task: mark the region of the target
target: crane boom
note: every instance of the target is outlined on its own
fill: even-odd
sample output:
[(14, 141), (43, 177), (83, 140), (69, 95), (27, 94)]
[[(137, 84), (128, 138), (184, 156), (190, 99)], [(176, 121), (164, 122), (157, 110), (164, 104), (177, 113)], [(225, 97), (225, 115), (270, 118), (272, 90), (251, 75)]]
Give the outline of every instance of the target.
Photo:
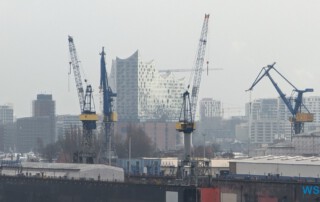
[(78, 61), (76, 49), (74, 44), (73, 37), (69, 36), (68, 35), (69, 47), (70, 56), (71, 60), (70, 65), (72, 65), (73, 70), (77, 89), (79, 101), (80, 107), (80, 111), (83, 112), (84, 108), (85, 99), (84, 90), (81, 77), (80, 70), (79, 59)]
[[(252, 85), (247, 91), (251, 91), (259, 82), (265, 76), (267, 76), (275, 88), (278, 93), (280, 97), (283, 101), (292, 115), (292, 117), (290, 120), (293, 124), (293, 130), (294, 134), (298, 134), (302, 132), (303, 132), (303, 123), (306, 122), (312, 122), (313, 120), (313, 116), (306, 107), (305, 107), (308, 112), (309, 113), (302, 113), (301, 110), (303, 97), (303, 93), (308, 92), (313, 92), (313, 89), (309, 88), (302, 90), (297, 89), (294, 85), (285, 78), (274, 66), (276, 63), (271, 64), (273, 65), (268, 65), (267, 67), (263, 67), (262, 69), (255, 80)], [(293, 107), (291, 100), (286, 97), (286, 96), (281, 90), (269, 73), (272, 69), (278, 73), (286, 82), (294, 88), (293, 91), (297, 92), (297, 97), (293, 100), (295, 101), (295, 105)]]
[(207, 41), (208, 26), (209, 14), (206, 14), (205, 17), (202, 28), (200, 39), (199, 41), (197, 54), (195, 63), (194, 68), (194, 74), (192, 90), (191, 97), (191, 107), (193, 119), (195, 116), (200, 86), (204, 60)]

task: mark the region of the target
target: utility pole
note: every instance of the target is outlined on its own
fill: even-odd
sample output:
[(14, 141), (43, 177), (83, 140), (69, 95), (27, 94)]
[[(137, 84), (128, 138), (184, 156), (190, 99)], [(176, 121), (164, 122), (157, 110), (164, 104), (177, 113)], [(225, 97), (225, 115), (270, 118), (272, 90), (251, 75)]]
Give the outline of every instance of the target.
[(204, 134), (202, 134), (204, 138), (203, 152), (203, 160), (205, 160), (205, 155), (206, 143), (206, 139), (205, 141), (206, 134), (202, 133)]
[(129, 170), (128, 168), (129, 172), (129, 176), (130, 176), (131, 170), (131, 136), (129, 136), (129, 146), (128, 144), (129, 148)]

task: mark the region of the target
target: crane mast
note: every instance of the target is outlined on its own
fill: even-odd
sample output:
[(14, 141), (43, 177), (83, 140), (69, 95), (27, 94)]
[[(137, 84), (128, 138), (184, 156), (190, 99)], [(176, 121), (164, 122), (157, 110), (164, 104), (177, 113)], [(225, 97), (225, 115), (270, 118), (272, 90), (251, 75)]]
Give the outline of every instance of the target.
[(72, 65), (75, 78), (76, 86), (78, 94), (79, 101), (81, 114), (79, 118), (82, 122), (83, 127), (82, 128), (82, 136), (81, 147), (80, 151), (75, 152), (72, 160), (76, 163), (84, 163), (93, 164), (96, 155), (93, 146), (93, 137), (94, 133), (93, 130), (96, 129), (96, 121), (98, 120), (98, 116), (96, 115), (93, 98), (93, 90), (91, 85), (87, 85), (84, 93), (83, 89), (80, 71), (79, 61), (77, 55), (76, 50), (72, 36), (68, 36), (69, 48), (70, 56), (71, 60), (70, 65)]
[(205, 16), (203, 24), (200, 38), (197, 51), (195, 63), (193, 69), (194, 74), (191, 74), (190, 81), (193, 75), (193, 83), (191, 97), (190, 99), (190, 94), (188, 91), (190, 83), (189, 82), (188, 88), (183, 94), (183, 103), (179, 119), (179, 122), (176, 123), (176, 130), (184, 133), (184, 149), (185, 155), (184, 153), (185, 162), (189, 162), (189, 159), (191, 155), (191, 143), (192, 137), (191, 135), (195, 128), (194, 120), (196, 111), (198, 97), (201, 80), (203, 69), (203, 65), (207, 40), (208, 26), (209, 14), (205, 14)]
[(116, 93), (114, 93), (108, 83), (108, 77), (106, 68), (105, 55), (104, 48), (102, 48), (100, 63), (100, 92), (102, 92), (103, 96), (103, 127), (105, 136), (104, 137), (105, 139), (103, 149), (103, 156), (102, 161), (105, 161), (105, 156), (108, 160), (108, 164), (111, 165), (112, 155), (116, 152), (112, 151), (114, 150), (113, 140), (114, 132), (114, 124), (117, 120), (117, 115), (114, 111), (113, 106), (114, 97), (116, 97)]
[(194, 68), (194, 75), (192, 89), (191, 100), (191, 104), (192, 116), (195, 117), (199, 92), (202, 74), (206, 47), (207, 41), (208, 26), (209, 14), (206, 14), (205, 17), (202, 28), (200, 39), (199, 41), (197, 54), (195, 63)]
[[(255, 86), (259, 83), (264, 76), (267, 76), (275, 88), (278, 93), (280, 97), (283, 101), (292, 115), (291, 119), (290, 117), (290, 121), (292, 124), (292, 133), (296, 134), (300, 134), (304, 129), (304, 122), (312, 122), (313, 120), (313, 116), (305, 106), (307, 113), (303, 113), (302, 110), (303, 102), (302, 104), (303, 98), (303, 94), (306, 92), (313, 92), (313, 89), (309, 88), (302, 90), (297, 89), (293, 84), (289, 81), (274, 67), (275, 63), (271, 64), (273, 65), (268, 65), (267, 67), (263, 67), (262, 69), (255, 80), (251, 86), (247, 91), (252, 91)], [(297, 97), (293, 100), (295, 101), (295, 105), (293, 107), (291, 100), (287, 98), (278, 85), (271, 76), (270, 73), (271, 69), (277, 72), (288, 84), (294, 88), (293, 91), (297, 92)]]

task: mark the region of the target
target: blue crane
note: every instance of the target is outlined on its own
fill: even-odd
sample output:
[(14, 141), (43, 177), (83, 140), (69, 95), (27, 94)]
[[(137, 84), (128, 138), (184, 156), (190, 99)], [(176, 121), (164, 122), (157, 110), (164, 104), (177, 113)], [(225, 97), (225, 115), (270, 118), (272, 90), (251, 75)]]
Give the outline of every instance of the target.
[[(104, 157), (107, 157), (109, 165), (111, 164), (111, 156), (114, 151), (113, 152), (114, 147), (113, 143), (114, 129), (114, 124), (117, 120), (117, 114), (114, 112), (113, 105), (114, 98), (117, 96), (112, 90), (108, 83), (108, 74), (107, 76), (105, 57), (104, 47), (102, 48), (100, 63), (100, 92), (102, 92), (103, 96), (103, 122), (104, 128), (103, 126), (105, 137), (105, 144), (103, 148), (104, 152)], [(102, 160), (103, 162), (103, 157)]]
[[(268, 77), (278, 93), (280, 97), (283, 101), (292, 115), (291, 119), (290, 120), (292, 124), (292, 132), (294, 132), (294, 134), (299, 134), (304, 131), (303, 125), (304, 127), (304, 122), (312, 122), (313, 120), (313, 114), (311, 114), (307, 108), (303, 105), (303, 94), (307, 92), (313, 92), (313, 88), (308, 88), (304, 90), (299, 90), (279, 72), (274, 66), (276, 63), (271, 64), (273, 65), (267, 65), (267, 66), (262, 68), (262, 69), (255, 80), (252, 85), (247, 91), (252, 91), (253, 89), (256, 85), (264, 76)], [(293, 87), (293, 91), (297, 93), (297, 95), (293, 102), (295, 102), (294, 107), (290, 98), (287, 98), (287, 97), (281, 90), (269, 73), (272, 69), (280, 75), (287, 83)], [(304, 106), (308, 113), (303, 113), (302, 110), (302, 106)]]

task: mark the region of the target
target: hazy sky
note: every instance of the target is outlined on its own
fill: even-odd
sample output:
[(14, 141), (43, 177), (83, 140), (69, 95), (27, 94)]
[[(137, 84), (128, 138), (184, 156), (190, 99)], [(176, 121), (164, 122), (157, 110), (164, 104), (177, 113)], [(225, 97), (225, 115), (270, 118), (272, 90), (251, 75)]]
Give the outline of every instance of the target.
[[(72, 35), (86, 76), (95, 88), (97, 112), (99, 108), (98, 86), (99, 82), (99, 53), (103, 45), (107, 53), (107, 65), (109, 70), (114, 57), (126, 58), (131, 55), (138, 48), (144, 61), (155, 59), (157, 68), (192, 68), (205, 12), (210, 13), (207, 58), (210, 62), (210, 68), (223, 68), (223, 71), (215, 71), (203, 76), (199, 98), (210, 97), (222, 101), (226, 108), (243, 107), (249, 100), (249, 94), (244, 91), (250, 86), (262, 67), (275, 61), (278, 70), (300, 89), (311, 87), (316, 91), (308, 95), (319, 95), (320, 69), (320, 1), (315, 0), (151, 0), (28, 0), (0, 0), (0, 83), (1, 89), (0, 104), (13, 103), (16, 117), (31, 116), (31, 101), (35, 99), (37, 93), (52, 93), (55, 100), (57, 114), (79, 114), (79, 104), (73, 74), (70, 78), (70, 92), (68, 88), (69, 55), (67, 36)], [(259, 98), (277, 97), (277, 93), (266, 77), (253, 91), (252, 99)], [(292, 88), (275, 78), (285, 93), (290, 94)]]

